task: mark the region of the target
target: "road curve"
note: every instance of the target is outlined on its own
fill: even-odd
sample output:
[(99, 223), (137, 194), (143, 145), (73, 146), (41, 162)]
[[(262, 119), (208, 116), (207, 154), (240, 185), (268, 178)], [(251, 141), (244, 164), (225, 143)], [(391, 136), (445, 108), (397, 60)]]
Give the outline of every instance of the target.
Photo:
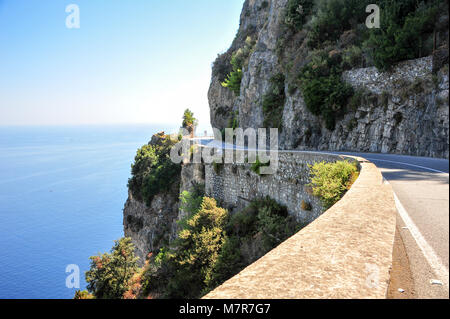
[(398, 222), (401, 236), (405, 245), (414, 282), (416, 297), (421, 298), (449, 298), (448, 286), (449, 274), (449, 160), (440, 159), (384, 154), (356, 153), (341, 153), (337, 154), (360, 156), (374, 163), (381, 171), (385, 179), (392, 185), (396, 198), (399, 214)]
[[(362, 157), (374, 163), (381, 171), (385, 179), (392, 185), (396, 199), (398, 211), (398, 229), (405, 247), (411, 273), (413, 278), (414, 296), (418, 298), (449, 298), (449, 161), (445, 159), (440, 159), (388, 154), (348, 152), (324, 152), (329, 153)], [(227, 148), (236, 148), (236, 146), (225, 144), (207, 139), (200, 142), (210, 147)], [(294, 152), (301, 152), (294, 150), (284, 150)]]

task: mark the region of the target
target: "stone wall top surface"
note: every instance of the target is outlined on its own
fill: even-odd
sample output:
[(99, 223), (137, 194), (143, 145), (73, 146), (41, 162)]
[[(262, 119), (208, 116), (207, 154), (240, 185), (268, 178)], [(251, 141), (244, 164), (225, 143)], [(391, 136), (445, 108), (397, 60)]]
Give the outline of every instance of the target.
[(347, 298), (385, 298), (389, 280), (396, 220), (396, 209), (391, 186), (383, 183), (382, 175), (375, 165), (363, 159), (359, 159), (361, 167), (361, 175), (343, 199), (304, 229), (207, 295), (206, 299), (254, 299)]

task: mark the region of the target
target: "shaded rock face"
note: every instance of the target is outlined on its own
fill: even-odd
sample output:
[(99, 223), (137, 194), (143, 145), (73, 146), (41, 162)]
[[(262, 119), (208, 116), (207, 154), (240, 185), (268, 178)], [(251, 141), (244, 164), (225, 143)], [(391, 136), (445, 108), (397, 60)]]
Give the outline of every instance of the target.
[[(377, 152), (449, 158), (448, 85), (448, 43), (444, 49), (437, 50), (434, 56), (400, 63), (392, 72), (380, 73), (374, 68), (354, 69), (344, 73), (343, 78), (356, 89), (364, 90), (363, 101), (353, 109), (347, 110), (345, 115), (337, 119), (336, 128), (330, 132), (321, 119), (311, 114), (306, 107), (301, 90), (289, 92), (287, 83), (285, 88), (286, 100), (283, 110), (282, 127), (279, 139), (281, 149), (350, 151)], [(256, 128), (263, 127), (264, 118), (262, 107), (263, 96), (270, 90), (270, 78), (279, 73), (284, 73), (279, 57), (288, 56), (302, 60), (294, 64), (301, 66), (309, 61), (303, 61), (307, 55), (306, 34), (299, 32), (293, 39), (294, 45), (287, 46), (286, 52), (277, 52), (279, 36), (282, 31), (281, 25), (287, 0), (253, 1), (247, 0), (244, 5), (238, 33), (229, 50), (218, 58), (213, 67), (213, 74), (208, 95), (211, 114), (211, 123), (214, 128), (222, 129), (228, 126), (234, 112), (238, 112), (239, 126), (245, 129), (249, 127)], [(236, 96), (232, 91), (221, 86), (231, 54), (241, 47), (249, 33), (256, 40), (256, 44), (243, 71), (240, 96)], [(352, 39), (351, 31), (343, 34), (342, 43), (351, 43)]]
[(157, 194), (149, 207), (143, 202), (134, 199), (130, 192), (129, 197), (125, 204), (123, 212), (124, 218), (124, 229), (125, 237), (131, 237), (136, 249), (135, 253), (140, 259), (142, 265), (148, 254), (157, 252), (165, 245), (175, 238), (176, 230), (176, 222), (178, 219), (179, 206), (178, 201), (178, 196), (175, 196), (176, 190), (179, 186), (176, 183), (174, 191), (167, 194)]
[(339, 120), (334, 131), (330, 131), (322, 127), (319, 121), (308, 112), (300, 93), (289, 97), (284, 110), (283, 125), (283, 139), (282, 146), (287, 149), (311, 149), (341, 151), (354, 151), (404, 154), (422, 156), (449, 158), (449, 149), (448, 68), (442, 68), (437, 74), (433, 75), (432, 70), (433, 65), (431, 57), (402, 62), (391, 72), (382, 73), (373, 68), (356, 69), (344, 72), (343, 79), (354, 87), (355, 91), (362, 93), (362, 102), (353, 110), (348, 110), (345, 116)]
[[(230, 62), (232, 53), (233, 53), (244, 45), (246, 38), (250, 37), (255, 40), (258, 39), (261, 32), (267, 24), (273, 11), (271, 5), (271, 1), (263, 0), (247, 0), (244, 4), (240, 19), (240, 25), (238, 33), (229, 50), (219, 56), (214, 65), (212, 79), (208, 94), (208, 98), (211, 111), (211, 123), (212, 127), (221, 129), (226, 128), (232, 116), (233, 112), (239, 111), (240, 115), (245, 113), (241, 109), (241, 104), (244, 109), (252, 108), (252, 104), (248, 101), (237, 96), (230, 90), (222, 86), (221, 84), (231, 70)], [(272, 51), (261, 50), (261, 47), (257, 47), (251, 58), (253, 57), (253, 72), (255, 72), (260, 62), (264, 62), (267, 59), (273, 59), (273, 57), (262, 57), (256, 60), (256, 52), (269, 52), (272, 56)], [(248, 76), (248, 70), (243, 70), (244, 76), (243, 83), (253, 80), (254, 84), (259, 83), (255, 77)], [(261, 115), (251, 111), (248, 122), (261, 121)], [(240, 85), (244, 88), (241, 93), (254, 96), (251, 92), (244, 92), (247, 87)], [(267, 64), (270, 70), (261, 70), (261, 75), (270, 71), (271, 64)], [(264, 44), (258, 41), (258, 46), (263, 46)], [(259, 89), (252, 86), (252, 90)], [(259, 88), (260, 91), (265, 88)], [(244, 120), (240, 118), (241, 123)]]
[(161, 248), (166, 246), (176, 238), (177, 232), (177, 222), (187, 214), (179, 210), (179, 194), (185, 190), (189, 191), (192, 190), (194, 183), (200, 184), (204, 184), (204, 166), (201, 164), (193, 164), (191, 165), (183, 165), (180, 176), (180, 181), (173, 184), (172, 189), (168, 192), (162, 192), (156, 195), (149, 206), (143, 202), (134, 198), (130, 192), (123, 211), (123, 221), (125, 237), (131, 237), (136, 249), (136, 256), (140, 257), (140, 263), (142, 266), (146, 258), (149, 253), (157, 253)]

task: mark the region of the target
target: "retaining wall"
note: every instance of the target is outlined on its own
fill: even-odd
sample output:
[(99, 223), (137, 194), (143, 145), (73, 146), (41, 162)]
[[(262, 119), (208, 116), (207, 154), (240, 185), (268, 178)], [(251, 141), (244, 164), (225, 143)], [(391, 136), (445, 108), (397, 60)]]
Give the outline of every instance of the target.
[(348, 193), (334, 206), (301, 231), (207, 295), (204, 299), (254, 299), (347, 298), (357, 299), (386, 297), (389, 281), (389, 274), (392, 263), (392, 254), (396, 222), (396, 209), (391, 186), (383, 183), (383, 178), (376, 166), (363, 159), (359, 159), (361, 168), (360, 176)]
[[(309, 186), (310, 180), (309, 165), (322, 161), (329, 162), (334, 162), (344, 159), (340, 156), (322, 153), (304, 152), (279, 152), (279, 159), (278, 168), (275, 174), (271, 175), (258, 175), (250, 169), (251, 164), (226, 164), (215, 169), (213, 165), (206, 165), (205, 172), (205, 185), (206, 195), (214, 198), (220, 201), (222, 205), (229, 209), (246, 207), (253, 199), (268, 196), (286, 206), (290, 215), (295, 216), (299, 222), (305, 223), (309, 223), (313, 221), (323, 213), (323, 208), (318, 198), (313, 196)], [(302, 206), (302, 202), (309, 204), (312, 208), (306, 211)]]

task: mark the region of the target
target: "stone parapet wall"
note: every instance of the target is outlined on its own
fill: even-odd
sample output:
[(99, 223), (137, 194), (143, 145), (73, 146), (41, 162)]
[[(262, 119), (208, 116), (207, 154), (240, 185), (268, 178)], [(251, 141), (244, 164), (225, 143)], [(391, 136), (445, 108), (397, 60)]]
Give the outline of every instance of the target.
[(343, 199), (301, 231), (207, 295), (204, 299), (347, 299), (386, 298), (389, 281), (396, 222), (396, 210), (393, 192), (390, 185), (383, 183), (383, 178), (376, 166), (363, 159), (359, 159), (361, 168), (360, 177)]
[[(222, 166), (206, 165), (205, 174), (205, 185), (206, 195), (216, 199), (227, 208), (232, 210), (242, 208), (249, 204), (253, 199), (269, 196), (280, 204), (285, 205), (292, 216), (295, 216), (298, 221), (304, 223), (309, 223), (313, 221), (323, 213), (323, 208), (320, 200), (312, 195), (311, 190), (308, 186), (310, 182), (310, 175), (308, 166), (318, 162), (334, 162), (344, 159), (340, 156), (322, 153), (306, 152), (279, 152), (279, 158), (278, 169), (274, 175), (259, 175), (252, 171), (250, 164), (225, 164)], [(311, 210), (304, 210), (302, 206), (302, 202), (311, 205)]]

